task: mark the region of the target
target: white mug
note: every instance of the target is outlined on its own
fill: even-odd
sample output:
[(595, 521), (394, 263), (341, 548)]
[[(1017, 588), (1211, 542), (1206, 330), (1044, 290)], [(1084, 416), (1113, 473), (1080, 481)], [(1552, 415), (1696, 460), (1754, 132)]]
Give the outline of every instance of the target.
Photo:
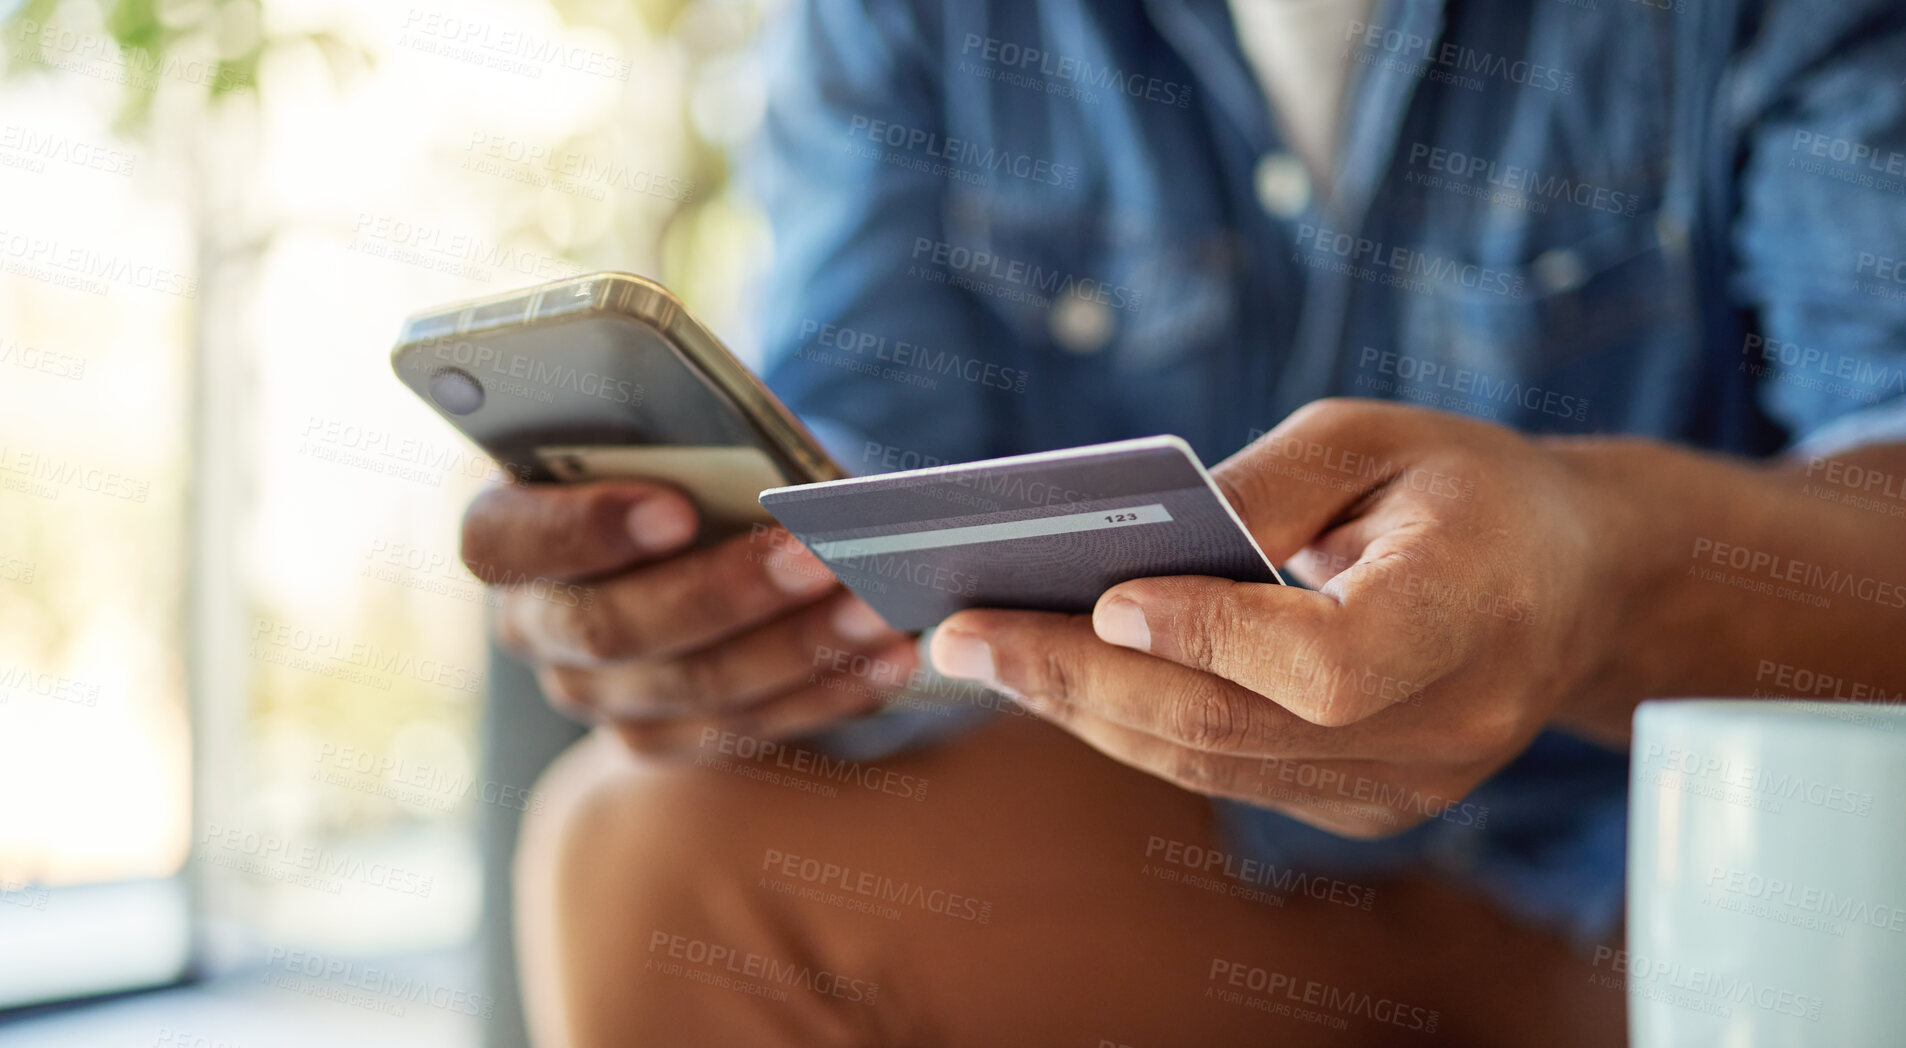
[(1906, 706), (1760, 699), (1655, 701), (1643, 704), (1636, 715), (1632, 755), (1627, 879), (1628, 903), (1626, 949), (1597, 951), (1598, 977), (1626, 979), (1631, 1044), (1638, 1048), (1767, 1048), (1771, 1046), (1906, 1046)]

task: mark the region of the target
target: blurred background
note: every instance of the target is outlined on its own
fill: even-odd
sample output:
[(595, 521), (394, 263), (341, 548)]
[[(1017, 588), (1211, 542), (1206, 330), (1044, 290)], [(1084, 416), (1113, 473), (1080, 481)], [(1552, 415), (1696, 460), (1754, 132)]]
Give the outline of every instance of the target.
[(406, 313), (602, 268), (659, 277), (747, 359), (754, 354), (744, 305), (770, 245), (765, 224), (730, 184), (728, 150), (752, 134), (764, 102), (750, 47), (774, 0), (0, 0), (0, 1044), (517, 1044), (520, 1021), (483, 945), (507, 917), (483, 879), (486, 830), (537, 802), (529, 786), (486, 768), (479, 742), (484, 693), (500, 672), (484, 643), (485, 593), (457, 562), (458, 515), (494, 469), (392, 379), (386, 355)]

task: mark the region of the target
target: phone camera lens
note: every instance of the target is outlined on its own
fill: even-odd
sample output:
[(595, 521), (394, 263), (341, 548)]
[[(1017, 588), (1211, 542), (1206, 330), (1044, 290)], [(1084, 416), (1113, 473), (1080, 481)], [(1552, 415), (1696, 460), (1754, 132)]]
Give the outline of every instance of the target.
[(481, 407), (484, 401), (484, 389), (477, 379), (461, 369), (447, 368), (434, 373), (429, 380), (429, 392), (436, 404), (449, 413), (456, 415), (467, 415)]

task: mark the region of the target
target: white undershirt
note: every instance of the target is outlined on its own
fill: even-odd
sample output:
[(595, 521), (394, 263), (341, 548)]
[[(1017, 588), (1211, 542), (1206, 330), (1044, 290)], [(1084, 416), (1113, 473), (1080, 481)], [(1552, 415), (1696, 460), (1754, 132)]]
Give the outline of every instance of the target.
[(1343, 98), (1350, 68), (1346, 34), (1351, 22), (1367, 20), (1375, 0), (1228, 0), (1242, 50), (1254, 72), (1287, 143), (1319, 184), (1328, 184), (1333, 171)]

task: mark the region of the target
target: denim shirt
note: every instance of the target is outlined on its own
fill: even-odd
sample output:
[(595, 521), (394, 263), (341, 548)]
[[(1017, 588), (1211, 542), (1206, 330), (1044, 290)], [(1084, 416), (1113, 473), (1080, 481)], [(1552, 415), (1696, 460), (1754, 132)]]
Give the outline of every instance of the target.
[[(1741, 455), (1816, 454), (1906, 436), (1906, 7), (1874, 0), (1543, 0), (1498, 4), (1384, 0), (1337, 45), (1351, 67), (1333, 183), (1317, 186), (1292, 155), (1237, 43), (1224, 0), (813, 0), (796, 5), (773, 40), (768, 116), (751, 174), (774, 224), (774, 266), (761, 303), (770, 384), (828, 440), (849, 470), (869, 472), (1170, 432), (1216, 463), (1312, 398), (1347, 394), (1418, 403), (1542, 434), (1637, 433)], [(1583, 932), (1619, 909), (1623, 758), (1550, 733), (1470, 798), (1497, 797), (1493, 836), (1463, 831), (1424, 848), (1488, 880), (1490, 849), (1537, 857), (1514, 869), (1498, 863), (1509, 904)], [(1273, 815), (1232, 812), (1243, 838), (1298, 832)]]

